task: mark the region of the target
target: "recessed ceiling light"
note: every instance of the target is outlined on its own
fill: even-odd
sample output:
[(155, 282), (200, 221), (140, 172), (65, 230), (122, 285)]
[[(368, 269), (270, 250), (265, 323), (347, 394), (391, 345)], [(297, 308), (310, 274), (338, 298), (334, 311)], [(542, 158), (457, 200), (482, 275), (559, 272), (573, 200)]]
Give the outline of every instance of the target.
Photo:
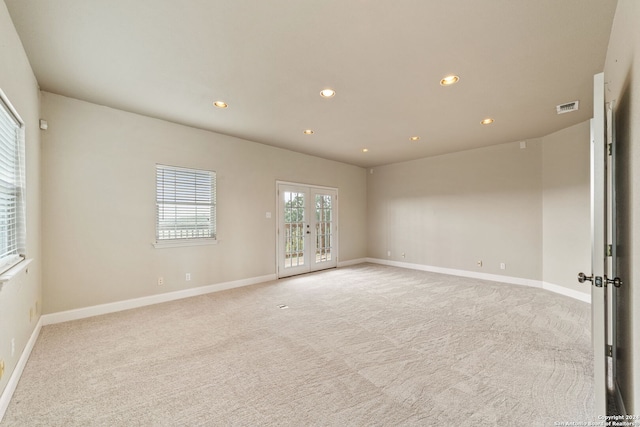
[(369, 150), (367, 148), (363, 148), (362, 151), (363, 153), (367, 153)]
[(452, 85), (458, 82), (459, 80), (459, 76), (455, 75), (449, 75), (440, 80), (440, 84), (443, 86), (447, 86)]
[(216, 107), (219, 108), (227, 108), (228, 106), (228, 104), (223, 101), (216, 101), (212, 104)]
[(481, 121), (482, 126), (483, 125), (485, 125), (492, 124), (494, 121), (494, 119), (490, 118), (487, 118)]
[(307, 129), (303, 131), (304, 134), (309, 135), (313, 134), (314, 132), (314, 131), (310, 129)]
[(320, 95), (325, 98), (329, 98), (334, 96), (335, 95), (335, 91), (332, 89), (328, 89), (324, 89), (321, 91), (320, 90)]
[(409, 138), (411, 139), (409, 140), (413, 141), (417, 141), (421, 138), (418, 136), (413, 136)]

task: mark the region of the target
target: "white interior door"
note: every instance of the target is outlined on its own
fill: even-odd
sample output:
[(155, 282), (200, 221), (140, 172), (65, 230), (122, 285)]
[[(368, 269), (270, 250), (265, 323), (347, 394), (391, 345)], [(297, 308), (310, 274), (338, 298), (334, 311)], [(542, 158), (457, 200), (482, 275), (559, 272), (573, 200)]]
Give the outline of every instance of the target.
[(286, 183), (278, 183), (277, 187), (278, 203), (278, 223), (277, 227), (278, 245), (278, 277), (285, 277), (338, 266), (337, 265), (337, 189)]
[(592, 342), (594, 357), (595, 416), (606, 416), (607, 386), (607, 319), (607, 206), (606, 163), (607, 159), (605, 105), (604, 98), (604, 75), (601, 73), (594, 76), (594, 116), (591, 122), (591, 237), (592, 249), (591, 276), (587, 277), (582, 275), (582, 281), (587, 280), (591, 282), (592, 334)]

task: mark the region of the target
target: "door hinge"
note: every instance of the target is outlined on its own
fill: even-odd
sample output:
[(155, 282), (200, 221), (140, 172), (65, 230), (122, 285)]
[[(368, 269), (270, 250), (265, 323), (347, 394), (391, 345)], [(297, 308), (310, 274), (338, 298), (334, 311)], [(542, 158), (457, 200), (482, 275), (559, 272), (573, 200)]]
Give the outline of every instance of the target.
[(611, 143), (607, 145), (608, 149), (608, 155), (611, 156), (612, 154), (612, 145)]
[(606, 348), (606, 356), (611, 357), (613, 357), (613, 349), (612, 345), (607, 345)]
[(608, 244), (606, 247), (606, 255), (607, 257), (611, 257), (612, 256), (612, 252), (613, 248), (611, 244)]

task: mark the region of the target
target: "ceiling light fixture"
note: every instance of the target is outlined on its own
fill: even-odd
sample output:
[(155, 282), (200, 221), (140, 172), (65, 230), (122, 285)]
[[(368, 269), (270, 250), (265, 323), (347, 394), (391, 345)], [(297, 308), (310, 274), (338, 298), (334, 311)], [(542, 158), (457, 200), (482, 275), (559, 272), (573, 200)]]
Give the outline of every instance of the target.
[(310, 129), (307, 129), (303, 131), (304, 134), (309, 135), (313, 134), (314, 132), (314, 131)]
[(455, 75), (449, 75), (440, 80), (440, 84), (443, 86), (447, 86), (452, 85), (458, 82), (459, 80), (459, 76)]
[(214, 106), (218, 108), (222, 108), (223, 109), (228, 107), (228, 104), (223, 101), (215, 101), (213, 104)]
[(413, 136), (409, 138), (411, 139), (409, 140), (413, 141), (417, 141), (421, 138), (418, 136)]
[(335, 95), (335, 91), (332, 89), (328, 89), (328, 88), (320, 91), (320, 95), (325, 98), (330, 98), (334, 96)]
[(495, 120), (491, 118), (487, 118), (481, 121), (482, 126), (483, 125), (488, 125), (493, 123), (494, 121)]
[(363, 153), (367, 153), (369, 150), (367, 148), (363, 148), (362, 151)]

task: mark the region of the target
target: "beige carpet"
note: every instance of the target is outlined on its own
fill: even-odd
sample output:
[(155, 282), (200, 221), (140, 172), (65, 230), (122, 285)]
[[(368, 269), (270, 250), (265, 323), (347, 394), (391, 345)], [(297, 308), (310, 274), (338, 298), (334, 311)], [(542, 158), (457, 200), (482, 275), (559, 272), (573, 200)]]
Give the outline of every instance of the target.
[(537, 289), (375, 265), (364, 264), (77, 321), (44, 327), (1, 426), (307, 426), (553, 426), (555, 421), (585, 421), (593, 419), (592, 356), (590, 350), (590, 305)]

